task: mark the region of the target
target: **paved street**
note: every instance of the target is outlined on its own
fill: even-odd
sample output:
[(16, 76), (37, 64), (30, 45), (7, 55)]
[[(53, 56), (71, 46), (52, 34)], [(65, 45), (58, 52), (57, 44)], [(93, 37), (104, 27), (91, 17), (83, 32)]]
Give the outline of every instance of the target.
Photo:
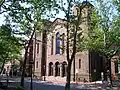
[[(33, 90), (64, 90), (64, 86), (66, 85), (63, 84), (59, 84), (45, 81), (41, 81), (37, 80), (38, 81), (34, 80), (33, 83)], [(88, 85), (71, 85), (71, 90), (110, 90), (110, 88), (109, 87), (105, 87), (97, 86), (91, 87)], [(30, 82), (31, 81), (27, 80), (25, 82), (25, 90), (30, 90)], [(120, 88), (116, 87), (115, 87), (111, 90), (120, 90)]]
[[(64, 90), (65, 83), (64, 85), (64, 83), (62, 84), (63, 83), (50, 82), (37, 80), (33, 80), (33, 90)], [(110, 88), (108, 87), (106, 87), (102, 86), (104, 87), (98, 86), (94, 86), (90, 87), (92, 86), (85, 84), (79, 84), (75, 85), (76, 84), (72, 85), (71, 86), (71, 90), (110, 90)], [(13, 86), (18, 86), (20, 83), (20, 78), (14, 78), (10, 80), (9, 84)], [(25, 80), (25, 90), (30, 90), (30, 81), (27, 77)], [(116, 87), (115, 87), (111, 90), (120, 90), (120, 88)]]
[[(64, 90), (64, 85), (58, 85), (53, 83), (45, 82), (40, 82), (42, 83), (38, 82), (39, 83), (35, 82), (33, 84), (33, 90)], [(87, 85), (71, 85), (71, 90), (110, 90), (110, 88), (108, 87), (103, 87), (105, 88), (99, 87), (90, 87)], [(30, 90), (30, 82), (25, 82), (25, 90)], [(120, 88), (115, 88), (114, 86), (113, 90), (120, 90)]]

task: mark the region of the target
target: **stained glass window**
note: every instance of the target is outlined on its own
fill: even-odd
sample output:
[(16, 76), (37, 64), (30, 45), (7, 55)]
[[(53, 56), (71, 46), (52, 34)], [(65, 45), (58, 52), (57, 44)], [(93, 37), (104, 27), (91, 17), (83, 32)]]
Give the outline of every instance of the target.
[(60, 54), (60, 35), (58, 31), (56, 34), (56, 54)]

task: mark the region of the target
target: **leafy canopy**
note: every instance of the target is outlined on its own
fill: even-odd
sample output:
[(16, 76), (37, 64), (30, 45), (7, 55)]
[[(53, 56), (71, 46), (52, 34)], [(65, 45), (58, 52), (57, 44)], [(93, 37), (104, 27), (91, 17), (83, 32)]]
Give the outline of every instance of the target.
[(13, 36), (15, 35), (12, 35), (11, 30), (12, 30), (9, 26), (5, 25), (2, 25), (0, 28), (0, 60), (4, 60), (4, 59), (8, 60), (13, 59), (17, 59), (20, 54), (20, 50), (21, 46), (15, 42), (17, 41), (15, 40), (20, 40), (17, 38)]
[(92, 12), (92, 16), (91, 21), (89, 25), (90, 29), (91, 29), (90, 32), (91, 30), (89, 37), (86, 38), (86, 43), (85, 41), (86, 46), (89, 50), (98, 52), (103, 55), (107, 57), (111, 57), (118, 53), (120, 50), (120, 35), (119, 20), (117, 15), (115, 16), (111, 13), (113, 12), (111, 8), (113, 8), (113, 3), (111, 3), (107, 4), (102, 1), (104, 0), (98, 0), (99, 8), (93, 10), (95, 11)]

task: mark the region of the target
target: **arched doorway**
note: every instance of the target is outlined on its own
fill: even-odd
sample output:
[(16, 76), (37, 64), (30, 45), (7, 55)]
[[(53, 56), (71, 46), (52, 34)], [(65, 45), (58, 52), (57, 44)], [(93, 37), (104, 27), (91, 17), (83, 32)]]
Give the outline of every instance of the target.
[(56, 62), (55, 65), (55, 76), (60, 76), (60, 66), (59, 62)]
[(62, 64), (62, 77), (66, 76), (67, 67), (67, 63), (64, 61)]
[(53, 63), (51, 61), (49, 64), (49, 76), (53, 76)]

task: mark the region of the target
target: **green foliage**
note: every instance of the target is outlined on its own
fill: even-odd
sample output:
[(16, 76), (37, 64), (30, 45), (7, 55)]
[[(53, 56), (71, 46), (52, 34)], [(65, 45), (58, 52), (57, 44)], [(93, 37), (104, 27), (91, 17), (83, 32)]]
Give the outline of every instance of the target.
[(27, 36), (29, 38), (30, 35), (31, 37), (31, 33), (35, 28), (36, 26), (40, 26), (39, 29), (40, 27), (39, 31), (41, 31), (40, 25), (41, 21), (41, 18), (50, 16), (52, 15), (47, 12), (50, 12), (52, 9), (52, 7), (53, 9), (56, 1), (54, 0), (7, 0), (9, 1), (4, 1), (3, 5), (2, 3), (0, 14), (5, 13), (3, 12), (7, 12), (6, 19), (6, 23), (10, 25), (12, 28), (13, 30), (14, 28), (14, 34)]
[(114, 12), (110, 9), (114, 7), (109, 7), (113, 5), (110, 5), (104, 4), (102, 0), (101, 0), (97, 3), (99, 3), (99, 8), (94, 10), (92, 13), (92, 16), (91, 21), (89, 25), (89, 27), (91, 30), (88, 38), (85, 39), (86, 48), (88, 48), (90, 50), (98, 52), (105, 56), (110, 57), (111, 57), (118, 53), (119, 51), (120, 53), (120, 34), (119, 21), (120, 19), (116, 18), (118, 16), (115, 16), (109, 12)]
[(120, 13), (120, 0), (112, 0), (113, 2), (113, 3), (117, 9), (119, 15)]
[[(0, 13), (0, 14), (4, 14), (2, 13), (7, 12), (6, 16), (5, 14), (6, 19), (5, 20), (7, 25), (9, 25), (11, 32), (10, 30), (10, 35), (11, 35), (13, 36), (9, 37), (15, 41), (14, 43), (10, 41), (9, 43), (8, 41), (8, 44), (3, 44), (6, 43), (7, 43), (8, 40), (4, 41), (4, 43), (2, 43), (2, 41), (1, 40), (1, 45), (0, 46), (1, 50), (0, 52), (3, 53), (5, 48), (1, 46), (6, 45), (6, 47), (9, 47), (7, 51), (11, 51), (9, 50), (16, 52), (13, 57), (17, 57), (17, 53), (20, 51), (16, 45), (14, 45), (14, 44), (20, 45), (25, 46), (27, 45), (25, 44), (29, 44), (25, 42), (26, 40), (27, 38), (27, 40), (31, 37), (31, 33), (35, 30), (36, 31), (37, 29), (40, 33), (43, 27), (42, 20), (41, 21), (42, 16), (46, 15), (47, 11), (50, 11), (53, 6), (54, 8), (55, 0), (9, 0), (5, 1), (3, 0), (3, 2), (0, 7), (1, 8)], [(12, 53), (8, 53), (9, 57), (13, 56), (9, 54), (11, 54)], [(3, 35), (5, 34), (2, 34), (7, 32), (4, 32), (0, 33)], [(18, 36), (21, 38), (16, 38), (16, 36)], [(11, 42), (13, 45), (11, 47)]]
[(18, 86), (16, 90), (25, 90), (22, 88), (24, 87)]
[(86, 38), (87, 40), (86, 45), (87, 43), (87, 49), (88, 47), (90, 51), (91, 50), (97, 51), (100, 47), (102, 49), (104, 44), (103, 37), (102, 33), (98, 30), (97, 30), (93, 32), (92, 33), (92, 37), (88, 37)]
[(0, 28), (0, 59), (1, 63), (5, 58), (6, 62), (8, 60), (17, 59), (19, 57), (20, 53), (21, 46), (16, 43), (16, 39), (17, 40), (19, 39), (17, 38), (12, 35), (12, 31), (10, 27), (6, 25), (2, 25)]

